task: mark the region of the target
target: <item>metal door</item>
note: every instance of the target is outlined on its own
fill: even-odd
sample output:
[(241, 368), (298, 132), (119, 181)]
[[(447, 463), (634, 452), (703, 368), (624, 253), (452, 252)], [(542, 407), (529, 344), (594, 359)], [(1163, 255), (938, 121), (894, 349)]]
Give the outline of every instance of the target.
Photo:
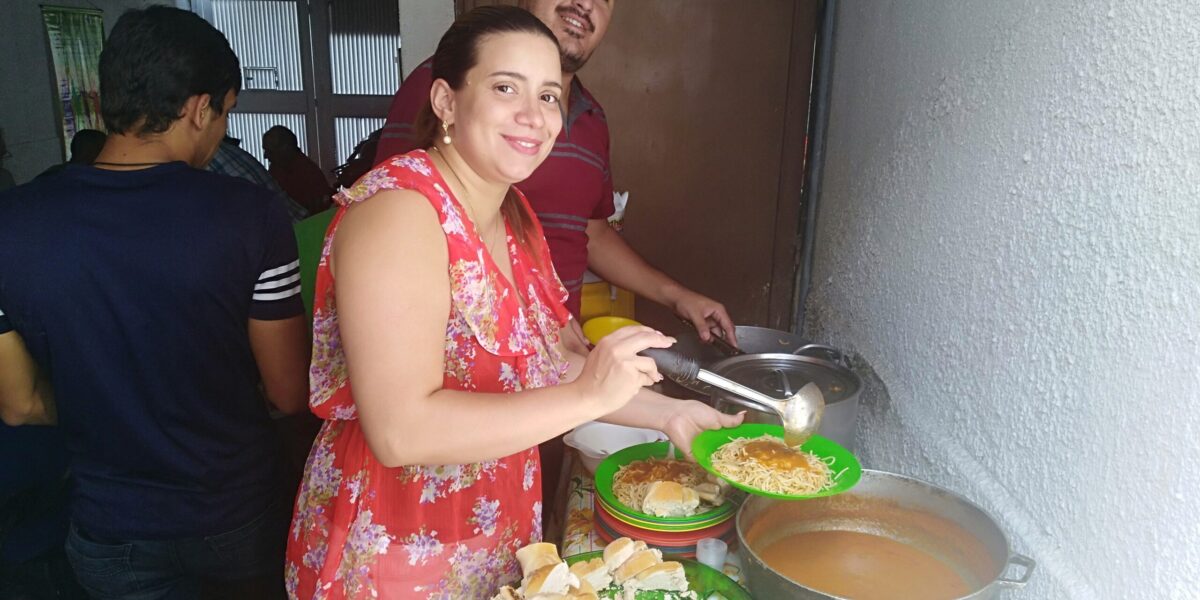
[(230, 135), (243, 139), (242, 147), (262, 160), (261, 135), (273, 125), (285, 125), (297, 135), (301, 148), (327, 172), (344, 161), (357, 143), (383, 124), (391, 98), (400, 83), (399, 4), (394, 0), (191, 0), (192, 9), (224, 32), (242, 64), (243, 89), (229, 123)]

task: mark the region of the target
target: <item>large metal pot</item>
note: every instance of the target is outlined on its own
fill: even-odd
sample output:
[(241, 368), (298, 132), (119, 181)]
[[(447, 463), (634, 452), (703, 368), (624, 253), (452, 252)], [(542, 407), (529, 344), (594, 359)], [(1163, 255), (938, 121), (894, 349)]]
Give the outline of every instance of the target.
[[(744, 352), (752, 354), (779, 353), (790, 353), (808, 344), (808, 342), (796, 334), (762, 327), (748, 326), (735, 326), (739, 348)], [(688, 326), (674, 336), (677, 341), (672, 350), (695, 361), (703, 368), (709, 369), (715, 363), (727, 357), (715, 345), (702, 342), (692, 327)], [(703, 383), (696, 384), (693, 389), (687, 389), (668, 379), (655, 385), (654, 389), (666, 395), (677, 398), (697, 398), (708, 401), (714, 389)]]
[[(783, 398), (791, 395), (809, 382), (816, 383), (824, 396), (826, 406), (819, 431), (822, 436), (832, 439), (847, 448), (853, 449), (859, 396), (862, 389), (862, 380), (852, 370), (848, 359), (839, 351), (831, 347), (818, 344), (806, 344), (789, 353), (750, 354), (726, 358), (713, 363), (710, 368), (714, 372), (773, 397)], [(732, 414), (745, 408), (741, 405), (728, 401), (728, 393), (712, 390), (713, 407)], [(780, 424), (777, 413), (753, 411), (747, 413), (746, 422)]]
[[(739, 544), (738, 553), (744, 568), (745, 580), (754, 597), (774, 600), (797, 599), (811, 600), (846, 599), (811, 588), (787, 578), (762, 560), (760, 554), (776, 541), (798, 533), (817, 531), (849, 531), (880, 536), (902, 543), (937, 559), (954, 571), (974, 591), (955, 600), (979, 600), (996, 598), (1004, 588), (1021, 588), (1029, 579), (1035, 566), (1033, 559), (1012, 552), (1007, 537), (990, 516), (975, 504), (958, 495), (920, 480), (881, 471), (864, 470), (862, 479), (855, 488), (842, 494), (810, 500), (786, 502), (752, 495), (740, 508), (735, 522)], [(1004, 575), (1011, 564), (1025, 568), (1018, 579), (1009, 578)]]
[[(793, 333), (761, 327), (749, 326), (736, 326), (735, 330), (739, 349), (748, 354), (761, 354), (790, 353), (810, 343), (807, 340)], [(702, 342), (692, 327), (688, 327), (674, 336), (678, 342), (671, 348), (676, 352), (697, 361), (699, 365), (706, 368), (727, 356), (714, 345)]]

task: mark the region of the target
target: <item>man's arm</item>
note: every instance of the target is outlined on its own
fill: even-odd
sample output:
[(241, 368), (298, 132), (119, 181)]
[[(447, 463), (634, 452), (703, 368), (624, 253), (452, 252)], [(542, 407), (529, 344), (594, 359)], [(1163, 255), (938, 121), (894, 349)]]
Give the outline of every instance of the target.
[(56, 423), (56, 415), (51, 387), (49, 383), (42, 375), (20, 336), (14, 330), (0, 335), (0, 419), (9, 426), (32, 425), (50, 425)]
[(308, 372), (310, 348), (306, 318), (302, 315), (283, 319), (271, 320), (249, 319), (248, 330), (251, 348), (258, 367), (268, 401), (280, 411), (286, 414), (296, 414), (306, 410), (308, 395)]
[(706, 342), (710, 340), (713, 331), (720, 333), (728, 342), (737, 345), (735, 327), (724, 306), (720, 303), (686, 288), (649, 264), (641, 257), (602, 219), (590, 219), (587, 226), (588, 242), (588, 265), (591, 270), (609, 282), (667, 307), (694, 324), (701, 339)]

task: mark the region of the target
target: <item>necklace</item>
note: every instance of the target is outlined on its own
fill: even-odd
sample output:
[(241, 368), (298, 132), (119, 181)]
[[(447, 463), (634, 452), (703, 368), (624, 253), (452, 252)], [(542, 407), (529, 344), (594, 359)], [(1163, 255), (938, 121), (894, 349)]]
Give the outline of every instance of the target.
[(91, 164), (94, 165), (118, 166), (127, 167), (147, 167), (168, 164), (169, 161), (134, 163), (124, 163), (101, 161), (96, 161)]
[(495, 251), (496, 237), (504, 238), (508, 236), (504, 235), (504, 220), (501, 214), (497, 222), (492, 228), (492, 235), (488, 236), (492, 240), (488, 240), (479, 229), (479, 221), (475, 215), (471, 204), (469, 200), (466, 196), (467, 188), (448, 159), (435, 146), (431, 149), (438, 152), (441, 159), (464, 192), (464, 197), (460, 203), (466, 210), (479, 236), (485, 247), (494, 260), (497, 255)]

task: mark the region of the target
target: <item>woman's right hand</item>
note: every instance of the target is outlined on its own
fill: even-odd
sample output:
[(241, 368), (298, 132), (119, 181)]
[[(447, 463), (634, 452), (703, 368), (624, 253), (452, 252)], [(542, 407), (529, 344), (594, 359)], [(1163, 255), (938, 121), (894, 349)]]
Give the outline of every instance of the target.
[(663, 380), (653, 359), (638, 355), (640, 351), (650, 348), (669, 348), (676, 340), (646, 326), (629, 326), (618, 329), (604, 337), (589, 353), (579, 376), (575, 381), (585, 399), (601, 404), (607, 412), (622, 408), (641, 388)]

